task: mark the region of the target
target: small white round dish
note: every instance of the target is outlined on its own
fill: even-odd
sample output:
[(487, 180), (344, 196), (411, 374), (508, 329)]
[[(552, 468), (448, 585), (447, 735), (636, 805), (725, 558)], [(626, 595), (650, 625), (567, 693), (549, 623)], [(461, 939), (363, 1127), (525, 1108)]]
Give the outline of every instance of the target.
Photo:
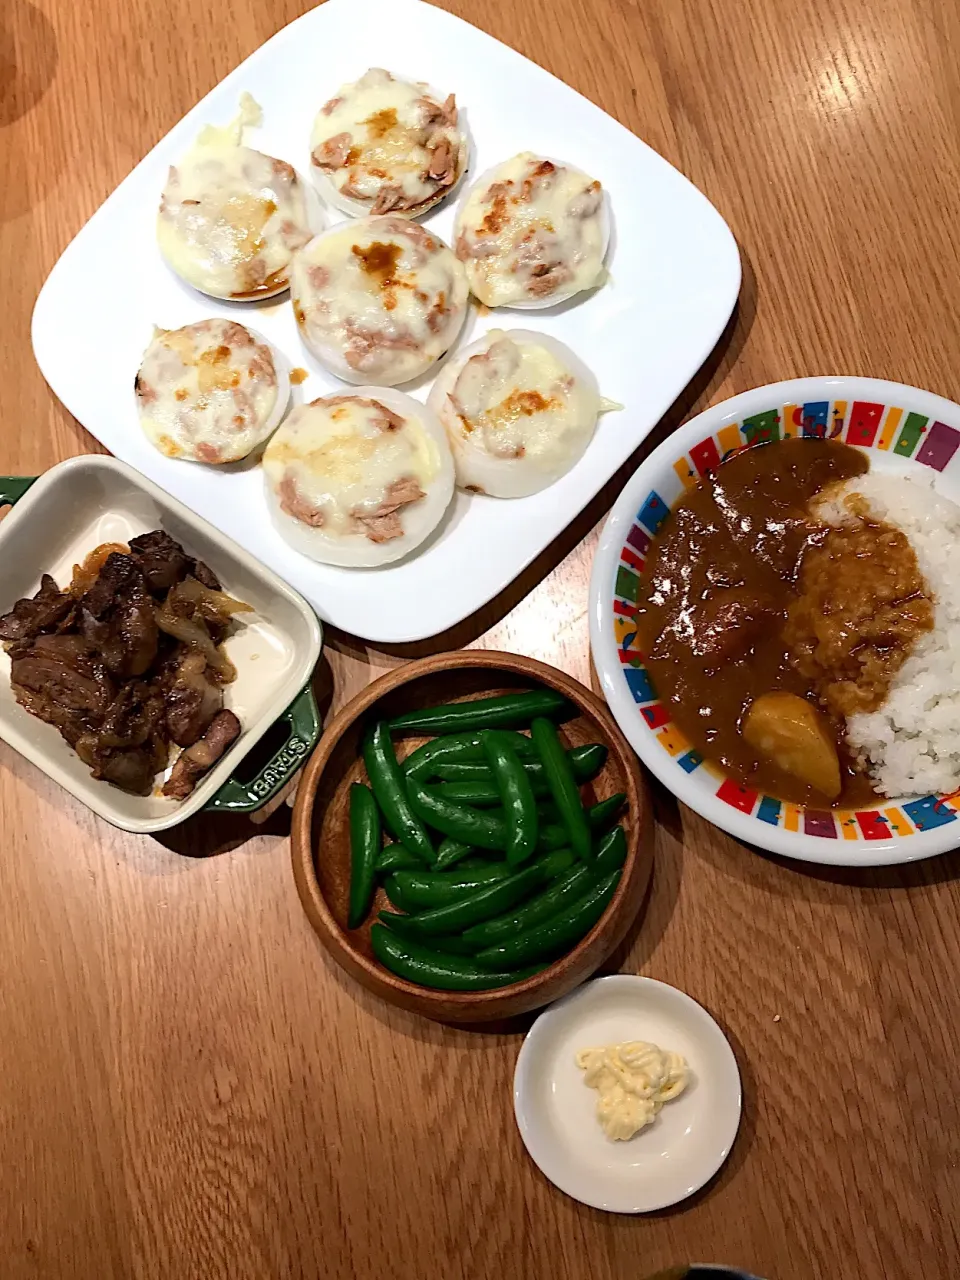
[[(735, 1056), (718, 1024), (700, 1005), (678, 989), (653, 979), (632, 975), (614, 975), (594, 980), (547, 1009), (534, 1023), (519, 1053), (514, 1078), (514, 1106), (521, 1137), (532, 1159), (548, 1179), (570, 1196), (595, 1208), (618, 1213), (645, 1213), (663, 1209), (688, 1197), (709, 1181), (726, 1160), (736, 1135), (741, 1113), (741, 1083)], [(597, 1092), (586, 1085), (575, 1054), (585, 1047), (644, 1039), (685, 1056), (692, 1075), (684, 1093), (664, 1106), (654, 1121), (628, 1141), (610, 1141), (595, 1116)]]

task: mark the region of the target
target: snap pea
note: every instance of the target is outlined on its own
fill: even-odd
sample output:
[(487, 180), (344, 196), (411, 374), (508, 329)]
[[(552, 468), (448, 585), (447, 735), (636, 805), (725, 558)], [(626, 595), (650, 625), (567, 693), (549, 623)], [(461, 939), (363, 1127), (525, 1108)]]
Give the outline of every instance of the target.
[[(449, 734), (436, 738), (421, 745), (401, 762), (401, 768), (405, 775), (422, 779), (432, 776), (435, 767), (442, 762), (459, 761), (483, 761), (483, 752), (480, 730), (472, 733)], [(532, 740), (521, 734), (503, 730), (521, 755), (533, 756)]]
[(395, 718), (389, 723), (392, 731), (444, 734), (494, 728), (525, 727), (533, 718), (559, 714), (571, 710), (570, 703), (563, 695), (549, 689), (539, 689), (534, 691), (418, 709)]
[(585, 893), (593, 881), (592, 869), (581, 864), (565, 874), (549, 887), (514, 910), (466, 928), (462, 936), (463, 942), (477, 951), (507, 940), (516, 934), (552, 918), (576, 901)]
[[(562, 847), (568, 843), (569, 837), (565, 828), (558, 822), (542, 822), (538, 843), (538, 850), (545, 851)], [(542, 821), (543, 815), (540, 815)]]
[(410, 853), (400, 842), (387, 845), (382, 851), (376, 861), (375, 870), (377, 874), (387, 874), (400, 869), (422, 868), (424, 864), (420, 858)]
[(622, 867), (626, 858), (627, 849), (625, 832), (622, 827), (616, 826), (603, 836), (598, 846), (594, 867), (595, 872), (600, 875), (605, 875)]
[(349, 822), (351, 853), (351, 874), (349, 896), (348, 928), (353, 929), (358, 927), (368, 912), (373, 894), (375, 865), (381, 846), (381, 827), (379, 811), (372, 792), (364, 784), (355, 782), (351, 785), (349, 793)]
[(462, 862), (472, 851), (472, 846), (455, 840), (448, 836), (443, 838), (438, 848), (436, 861), (434, 865), (435, 870), (441, 870), (448, 869)]
[[(537, 807), (541, 822), (538, 850), (544, 851), (561, 847), (569, 842), (569, 838), (566, 828), (556, 821), (544, 821), (548, 818), (556, 816), (555, 806), (552, 811), (548, 806), (542, 805)], [(585, 813), (591, 830), (602, 831), (620, 808), (626, 798), (622, 792), (613, 796), (590, 807)]]
[[(442, 954), (472, 958), (477, 949), (465, 943), (459, 935), (443, 935), (431, 938), (424, 943)], [(394, 919), (408, 917), (397, 917), (392, 913), (381, 911), (379, 915), (380, 922), (390, 925)], [(419, 940), (423, 945), (425, 940), (409, 937), (401, 930), (394, 930), (401, 936), (415, 943)]]
[(502, 803), (507, 830), (506, 860), (509, 865), (516, 866), (527, 860), (535, 850), (539, 828), (535, 797), (531, 783), (518, 755), (510, 746), (491, 734), (484, 739), (484, 750)]
[[(494, 883), (501, 882), (515, 874), (505, 862), (497, 862), (467, 870), (459, 869), (452, 871), (397, 871), (387, 883), (388, 896), (394, 901), (394, 890), (403, 900), (403, 910), (414, 911), (431, 910), (458, 901)], [(545, 881), (561, 875), (573, 867), (575, 859), (571, 849), (558, 849), (541, 856), (534, 865), (542, 864)]]
[(504, 851), (507, 844), (507, 830), (503, 817), (493, 817), (483, 814), (451, 800), (426, 787), (415, 778), (407, 778), (407, 792), (413, 810), (422, 820), (442, 833), (460, 842), (478, 848)]
[(450, 903), (416, 915), (409, 915), (390, 920), (391, 925), (407, 937), (426, 939), (445, 934), (459, 933), (474, 924), (507, 911), (550, 880), (549, 856), (529, 865), (505, 879), (492, 883)]
[(588, 861), (592, 855), (592, 836), (570, 762), (559, 740), (555, 725), (545, 718), (538, 716), (531, 722), (531, 737), (544, 769), (553, 799), (559, 810), (562, 825), (567, 830), (572, 848), (583, 861)]
[(390, 875), (384, 882), (384, 890), (390, 903), (399, 911), (415, 913), (419, 909), (414, 901), (405, 893), (402, 880), (398, 881), (396, 875)]
[(382, 924), (375, 924), (371, 930), (371, 946), (378, 961), (397, 976), (426, 987), (447, 990), (467, 991), (486, 990), (516, 983), (536, 972), (536, 968), (512, 972), (495, 973), (483, 970), (469, 959), (446, 955), (401, 937)]
[[(489, 766), (481, 762), (443, 758), (436, 761), (433, 775), (445, 782), (460, 782), (493, 783), (493, 776)], [(593, 779), (602, 769), (608, 756), (608, 748), (601, 744), (591, 744), (574, 748), (567, 753), (578, 783), (583, 784)], [(523, 764), (537, 794), (549, 795), (549, 789), (544, 776), (542, 763), (537, 759), (524, 759)]]
[(615, 793), (614, 795), (591, 806), (587, 811), (587, 819), (592, 831), (600, 831), (604, 830), (610, 819), (620, 811), (626, 799), (625, 793)]
[[(479, 807), (492, 807), (500, 804), (501, 797), (492, 774), (487, 768), (485, 778), (480, 776), (447, 778), (437, 784), (437, 793), (449, 799)], [(542, 772), (531, 773), (529, 763), (525, 769), (534, 795), (539, 801), (551, 796), (549, 785)], [(437, 766), (436, 776), (440, 777), (457, 769), (478, 769), (484, 766), (470, 765)], [(574, 770), (574, 775), (578, 783), (589, 780)]]
[[(440, 795), (437, 790), (428, 788), (414, 779), (408, 779), (408, 792), (414, 809), (430, 826), (462, 843), (470, 843), (475, 848), (504, 853), (507, 842), (507, 830), (502, 811), (482, 813)], [(536, 849), (543, 853), (569, 844), (569, 835), (566, 827), (557, 822), (544, 824), (542, 820)], [(592, 829), (602, 829), (623, 803), (625, 796), (621, 793), (592, 807), (587, 812), (587, 820)]]
[(403, 909), (422, 910), (431, 909), (460, 898), (491, 883), (508, 878), (511, 872), (504, 861), (469, 871), (397, 871), (389, 880), (395, 883), (397, 891), (409, 905)]
[(403, 777), (395, 756), (387, 724), (381, 721), (364, 737), (363, 754), (372, 790), (387, 826), (395, 837), (412, 853), (428, 863), (434, 862), (435, 853), (431, 840), (425, 828), (412, 809), (405, 790)]
[(476, 957), (477, 964), (499, 971), (535, 961), (543, 961), (567, 951), (584, 937), (597, 924), (615, 891), (622, 872), (616, 870), (597, 881), (573, 904), (548, 921), (527, 929), (502, 942), (480, 951)]
[(501, 806), (501, 797), (492, 777), (485, 781), (465, 781), (443, 782), (437, 784), (435, 789), (437, 795), (456, 803), (482, 808), (492, 808)]

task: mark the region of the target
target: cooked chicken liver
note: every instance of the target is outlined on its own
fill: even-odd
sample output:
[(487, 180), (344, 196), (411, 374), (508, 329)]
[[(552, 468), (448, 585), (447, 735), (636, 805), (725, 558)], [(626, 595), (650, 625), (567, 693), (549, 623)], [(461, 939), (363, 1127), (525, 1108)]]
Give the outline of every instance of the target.
[(9, 641), (30, 639), (43, 632), (54, 629), (66, 616), (76, 603), (69, 594), (61, 592), (53, 578), (48, 574), (42, 574), (40, 591), (31, 599), (22, 599), (16, 602), (11, 612), (0, 618), (0, 640)]
[[(34, 598), (20, 600), (0, 620), (0, 636), (11, 657), (11, 683), (17, 701), (28, 711), (57, 728), (95, 776), (134, 794), (148, 794), (169, 759), (171, 743), (184, 747), (163, 794), (182, 799), (242, 730), (234, 713), (222, 709), (222, 685), (236, 677), (234, 669), (219, 648), (232, 623), (233, 614), (250, 608), (222, 593), (219, 580), (206, 564), (188, 555), (168, 533), (157, 530), (132, 539), (127, 550), (105, 546), (87, 558), (87, 571), (77, 576), (73, 590), (62, 591), (46, 573)], [(168, 613), (177, 617), (175, 630), (188, 639), (171, 634)]]
[(163, 795), (175, 798), (183, 798), (193, 790), (197, 782), (221, 757), (229, 745), (239, 736), (241, 729), (240, 721), (232, 711), (223, 709), (213, 718), (201, 739), (183, 751), (177, 759), (170, 776), (163, 788)]

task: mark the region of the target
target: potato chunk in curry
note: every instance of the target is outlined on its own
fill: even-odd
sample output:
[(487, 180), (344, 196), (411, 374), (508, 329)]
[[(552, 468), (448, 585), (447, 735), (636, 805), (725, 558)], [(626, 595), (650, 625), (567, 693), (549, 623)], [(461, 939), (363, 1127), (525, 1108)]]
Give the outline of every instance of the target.
[(796, 694), (785, 692), (763, 694), (752, 703), (743, 723), (743, 736), (749, 744), (783, 770), (832, 800), (841, 793), (841, 777), (838, 753), (829, 725), (825, 718), (812, 704)]

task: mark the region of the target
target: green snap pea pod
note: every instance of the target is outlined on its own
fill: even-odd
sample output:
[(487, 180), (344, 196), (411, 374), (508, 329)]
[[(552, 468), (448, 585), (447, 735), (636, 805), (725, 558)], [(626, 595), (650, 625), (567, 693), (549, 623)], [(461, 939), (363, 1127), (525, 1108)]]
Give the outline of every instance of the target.
[(570, 702), (562, 695), (547, 688), (532, 691), (414, 710), (393, 719), (390, 723), (392, 731), (445, 734), (473, 731), (483, 729), (525, 727), (533, 718), (560, 714), (571, 710)]
[[(428, 871), (400, 871), (391, 876), (387, 884), (388, 896), (405, 910), (413, 912), (428, 911), (459, 901), (483, 889), (512, 877), (515, 873), (504, 861), (467, 871), (460, 869), (446, 872)], [(558, 849), (539, 857), (534, 865), (541, 865), (544, 883), (568, 871), (574, 865), (575, 857), (570, 849)]]
[(586, 812), (588, 822), (592, 831), (605, 831), (611, 819), (618, 813), (625, 803), (626, 797), (625, 793), (615, 793), (614, 795), (591, 806)]
[(605, 875), (622, 867), (626, 858), (627, 848), (625, 832), (621, 826), (615, 826), (599, 841), (593, 870), (599, 875)]
[(492, 883), (444, 906), (418, 914), (403, 916), (389, 922), (404, 936), (425, 940), (446, 934), (460, 933), (472, 925), (508, 910), (547, 883), (550, 874), (543, 861), (533, 863), (506, 879)]
[(592, 836), (571, 764), (559, 740), (555, 724), (543, 717), (536, 717), (531, 724), (531, 736), (540, 759), (554, 800), (558, 808), (562, 824), (567, 830), (572, 848), (583, 861), (588, 861), (592, 855)]
[(482, 752), (478, 734), (472, 735), (452, 735), (426, 742), (409, 754), (401, 763), (401, 769), (406, 777), (426, 778), (432, 776), (436, 765), (445, 759), (466, 760), (479, 758)]
[[(567, 828), (560, 825), (556, 804), (551, 801), (536, 806), (536, 811), (540, 816), (540, 839), (538, 843), (541, 850), (548, 849), (556, 849), (568, 843)], [(590, 831), (604, 831), (613, 817), (620, 811), (626, 798), (621, 790), (607, 800), (600, 800), (586, 811), (586, 819), (590, 825)]]
[(398, 842), (386, 846), (382, 851), (376, 861), (375, 870), (377, 874), (387, 874), (400, 869), (423, 868), (424, 864), (420, 858), (411, 854), (402, 844)]
[(458, 899), (491, 883), (508, 878), (511, 873), (505, 861), (469, 871), (458, 870), (445, 872), (423, 871), (398, 871), (390, 878), (408, 905), (404, 909), (417, 911), (430, 909)]
[[(460, 759), (441, 759), (435, 764), (434, 775), (445, 782), (493, 782), (493, 776), (489, 766), (481, 762), (467, 761)], [(608, 749), (600, 743), (574, 748), (567, 753), (578, 783), (583, 784), (590, 781), (602, 770), (608, 755)], [(539, 759), (524, 759), (523, 764), (537, 795), (549, 796), (549, 789), (543, 773), (543, 767)]]
[[(443, 935), (436, 937), (431, 937), (427, 943), (430, 947), (435, 948), (438, 952), (455, 956), (472, 957), (477, 949), (465, 943), (459, 935)], [(389, 924), (388, 913), (380, 912), (379, 917), (383, 922)], [(415, 942), (424, 940), (410, 937), (410, 940)], [(401, 935), (407, 937), (401, 930), (397, 930)]]
[[(485, 779), (463, 779), (448, 781), (442, 781), (435, 786), (437, 793), (450, 800), (480, 808), (493, 808), (501, 805), (501, 797), (493, 776), (489, 772)], [(550, 793), (548, 784), (542, 776), (537, 776), (530, 779), (531, 788), (536, 800), (546, 800)]]
[[(542, 805), (537, 807), (541, 825), (537, 849), (541, 852), (562, 847), (568, 843), (569, 839), (566, 828), (556, 821), (556, 809)], [(599, 802), (586, 811), (587, 820), (592, 831), (603, 831), (626, 799), (624, 793), (619, 793), (607, 800)]]
[(433, 868), (438, 871), (450, 868), (463, 862), (472, 851), (472, 846), (455, 840), (450, 837), (444, 837), (438, 848), (437, 858)]
[(565, 827), (558, 822), (543, 823), (543, 815), (540, 815), (541, 819), (540, 833), (538, 839), (538, 851), (545, 852), (563, 847), (569, 843), (569, 837)]
[(522, 931), (549, 920), (574, 903), (584, 894), (594, 881), (593, 869), (581, 864), (563, 875), (543, 891), (511, 911), (467, 928), (462, 935), (463, 942), (475, 952), (506, 941)]
[(582, 939), (598, 922), (615, 892), (621, 873), (619, 869), (597, 881), (575, 902), (550, 920), (517, 933), (511, 938), (478, 952), (476, 958), (478, 965), (500, 970), (555, 957), (567, 951)]
[(539, 830), (539, 824), (534, 793), (530, 780), (516, 752), (508, 745), (490, 734), (484, 741), (485, 752), (502, 803), (508, 835), (506, 850), (507, 864), (517, 866), (526, 861), (535, 851)]
[(415, 902), (404, 890), (403, 880), (398, 881), (396, 874), (389, 876), (384, 883), (384, 890), (389, 901), (397, 910), (405, 912), (416, 912), (420, 909)]
[(435, 852), (427, 831), (412, 809), (406, 793), (403, 777), (395, 756), (387, 724), (381, 721), (364, 738), (363, 755), (372, 790), (387, 826), (395, 837), (412, 853), (420, 857), (424, 862), (433, 864)]
[(460, 842), (478, 848), (505, 851), (508, 838), (506, 824), (502, 817), (488, 816), (449, 799), (426, 787), (415, 778), (407, 778), (407, 793), (413, 810), (422, 820), (442, 833)]
[(358, 927), (368, 912), (373, 895), (375, 866), (381, 847), (381, 829), (380, 816), (372, 792), (363, 783), (352, 783), (349, 793), (349, 822), (351, 853), (351, 874), (349, 896), (348, 927), (353, 929)]
[(447, 990), (466, 991), (487, 990), (516, 983), (538, 971), (534, 968), (513, 972), (493, 973), (482, 969), (469, 959), (447, 955), (401, 937), (382, 924), (375, 924), (371, 930), (371, 946), (378, 961), (396, 975), (425, 987)]
[[(415, 811), (431, 826), (462, 843), (469, 843), (476, 848), (505, 853), (508, 837), (506, 824), (502, 810), (482, 813), (444, 797), (411, 778), (408, 782), (408, 792)], [(541, 823), (536, 851), (545, 852), (562, 848), (571, 842), (566, 826), (557, 823)], [(592, 829), (602, 829), (621, 806), (625, 797), (622, 792), (592, 807), (587, 813), (587, 819)]]
[(466, 781), (442, 782), (435, 787), (436, 794), (456, 803), (482, 808), (492, 808), (501, 806), (501, 796), (491, 776), (487, 781)]
[[(481, 762), (484, 758), (480, 730), (472, 733), (450, 734), (436, 738), (421, 745), (402, 761), (401, 768), (405, 775), (422, 779), (432, 776), (436, 766), (443, 762), (458, 761), (463, 762), (472, 761)], [(522, 734), (503, 730), (508, 737), (521, 755), (533, 757), (533, 748), (531, 740)]]

